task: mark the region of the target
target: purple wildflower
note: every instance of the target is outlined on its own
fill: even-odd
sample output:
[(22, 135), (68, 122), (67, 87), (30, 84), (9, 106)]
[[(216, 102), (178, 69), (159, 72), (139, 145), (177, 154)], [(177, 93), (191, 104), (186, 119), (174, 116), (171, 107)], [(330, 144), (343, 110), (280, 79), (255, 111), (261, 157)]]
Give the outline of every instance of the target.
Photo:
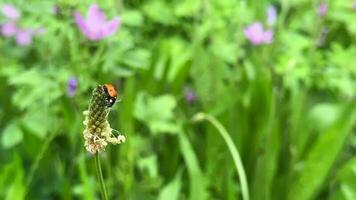
[(88, 11), (86, 19), (84, 19), (82, 15), (78, 12), (75, 13), (75, 20), (78, 27), (81, 31), (89, 40), (96, 41), (106, 37), (114, 34), (117, 30), (120, 25), (120, 19), (119, 17), (115, 17), (111, 20), (110, 21), (106, 21), (106, 16), (95, 3), (91, 5)]
[(1, 27), (1, 34), (6, 37), (9, 37), (15, 35), (17, 31), (17, 27), (15, 23), (11, 22), (8, 22), (4, 23)]
[(354, 10), (356, 10), (356, 1), (354, 1), (351, 5), (351, 9)]
[(271, 5), (269, 7), (268, 5), (267, 12), (267, 23), (269, 26), (273, 26), (276, 22), (277, 16), (277, 11), (275, 7)]
[(196, 100), (196, 96), (195, 92), (191, 89), (190, 88), (186, 88), (185, 91), (185, 97), (186, 101), (190, 104), (194, 102)]
[(38, 35), (40, 35), (44, 33), (46, 31), (42, 28), (38, 28), (34, 30), (30, 29), (19, 29), (17, 30), (15, 35), (16, 39), (16, 43), (21, 46), (27, 46), (31, 44), (32, 44), (32, 40), (33, 36)]
[(55, 4), (54, 6), (53, 4), (52, 11), (54, 15), (58, 15), (60, 12), (60, 6), (57, 4)]
[(73, 97), (75, 94), (77, 88), (78, 82), (76, 78), (74, 77), (70, 77), (67, 84), (67, 92), (68, 96)]
[(18, 30), (18, 32), (16, 34), (16, 43), (21, 46), (26, 46), (31, 44), (32, 42), (32, 35), (31, 31), (27, 30)]
[(6, 5), (3, 5), (1, 10), (4, 16), (11, 20), (16, 21), (21, 15), (20, 11), (19, 11), (13, 6), (9, 4), (4, 4)]
[(247, 38), (251, 43), (255, 45), (264, 44), (268, 44), (272, 42), (273, 34), (274, 33), (270, 30), (264, 30), (262, 24), (259, 22), (255, 22), (245, 28), (244, 33)]
[(320, 17), (324, 17), (326, 15), (328, 8), (328, 7), (327, 3), (323, 2), (324, 3), (320, 3), (317, 8), (317, 15)]
[(1, 34), (6, 37), (15, 36), (16, 40), (16, 43), (21, 46), (26, 46), (32, 43), (32, 37), (35, 35), (39, 35), (45, 32), (43, 28), (33, 29), (25, 29), (18, 27), (17, 22), (19, 19), (21, 15), (20, 11), (17, 10), (14, 6), (7, 4), (3, 6), (2, 7), (2, 13), (9, 19), (2, 25), (1, 30)]

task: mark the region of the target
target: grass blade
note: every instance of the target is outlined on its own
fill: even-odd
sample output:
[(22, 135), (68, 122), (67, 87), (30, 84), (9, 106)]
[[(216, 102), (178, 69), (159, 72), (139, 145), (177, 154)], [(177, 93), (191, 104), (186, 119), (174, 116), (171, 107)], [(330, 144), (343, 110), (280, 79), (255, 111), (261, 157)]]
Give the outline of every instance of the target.
[(238, 174), (241, 186), (243, 200), (249, 200), (249, 196), (248, 185), (245, 171), (242, 162), (240, 155), (235, 145), (234, 144), (232, 139), (227, 131), (223, 126), (217, 119), (212, 116), (208, 115), (204, 113), (197, 113), (193, 118), (194, 121), (199, 121), (206, 120), (210, 122), (218, 131), (221, 136), (224, 140), (227, 145), (230, 152), (233, 158), (234, 163)]
[(309, 154), (306, 159), (304, 168), (292, 184), (289, 192), (288, 199), (292, 200), (294, 199), (303, 200), (312, 199), (316, 194), (319, 190), (326, 177), (338, 155), (342, 149), (343, 145), (346, 140), (352, 126), (354, 120), (355, 114), (355, 105), (347, 106), (344, 112), (336, 122), (328, 129), (324, 132), (311, 150)]

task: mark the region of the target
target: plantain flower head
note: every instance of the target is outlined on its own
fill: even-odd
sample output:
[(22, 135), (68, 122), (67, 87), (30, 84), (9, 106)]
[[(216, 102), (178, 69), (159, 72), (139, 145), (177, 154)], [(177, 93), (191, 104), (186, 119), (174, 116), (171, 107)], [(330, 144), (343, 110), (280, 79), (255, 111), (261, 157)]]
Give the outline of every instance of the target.
[(107, 118), (112, 105), (115, 103), (117, 97), (117, 93), (114, 87), (110, 84), (98, 85), (93, 91), (92, 96), (88, 110), (84, 111), (85, 119), (83, 123), (85, 126), (84, 132), (85, 146), (86, 150), (93, 154), (105, 151), (106, 146), (110, 143), (115, 144), (120, 144), (125, 142), (126, 138), (122, 135), (114, 136), (112, 132), (115, 130), (111, 128)]

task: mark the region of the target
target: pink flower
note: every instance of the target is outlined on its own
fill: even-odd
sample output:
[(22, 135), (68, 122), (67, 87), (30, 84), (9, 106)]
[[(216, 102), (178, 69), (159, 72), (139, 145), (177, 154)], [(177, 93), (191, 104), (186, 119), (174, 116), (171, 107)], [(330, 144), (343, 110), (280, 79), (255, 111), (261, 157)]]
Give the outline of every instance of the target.
[(25, 30), (19, 30), (16, 34), (16, 43), (21, 46), (26, 46), (31, 44), (32, 42), (32, 35), (31, 31)]
[(259, 22), (255, 22), (245, 28), (244, 33), (246, 37), (251, 43), (255, 45), (264, 44), (268, 44), (272, 42), (273, 34), (274, 33), (270, 30), (264, 30), (262, 24)]
[(15, 36), (17, 45), (26, 46), (32, 43), (32, 39), (34, 35), (38, 35), (43, 34), (45, 30), (43, 28), (31, 29), (24, 29), (18, 26), (17, 22), (21, 16), (21, 13), (16, 8), (11, 5), (7, 4), (6, 4), (2, 6), (1, 10), (4, 15), (8, 18), (6, 22), (2, 25), (1, 30), (1, 34), (6, 37)]
[(94, 5), (91, 5), (88, 11), (86, 19), (84, 19), (82, 15), (78, 12), (75, 13), (75, 20), (78, 27), (81, 31), (89, 40), (96, 41), (106, 37), (109, 36), (113, 35), (117, 30), (120, 24), (120, 19), (119, 17), (115, 17), (111, 20), (110, 21), (106, 21), (106, 16), (95, 3)]
[(8, 19), (16, 21), (21, 15), (20, 11), (19, 11), (13, 6), (9, 4), (4, 4), (6, 5), (3, 5), (1, 10), (4, 16), (6, 16)]
[(46, 31), (43, 28), (39, 28), (35, 30), (30, 29), (24, 30), (20, 30), (22, 29), (17, 30), (15, 37), (16, 37), (16, 43), (21, 46), (27, 46), (31, 44), (33, 36), (42, 34)]
[(6, 23), (2, 25), (1, 30), (1, 34), (6, 37), (9, 37), (15, 35), (17, 31), (17, 27), (15, 23), (11, 22), (6, 22)]
[(328, 4), (324, 2), (322, 3), (320, 3), (317, 8), (317, 15), (320, 17), (324, 17), (326, 15), (328, 8)]

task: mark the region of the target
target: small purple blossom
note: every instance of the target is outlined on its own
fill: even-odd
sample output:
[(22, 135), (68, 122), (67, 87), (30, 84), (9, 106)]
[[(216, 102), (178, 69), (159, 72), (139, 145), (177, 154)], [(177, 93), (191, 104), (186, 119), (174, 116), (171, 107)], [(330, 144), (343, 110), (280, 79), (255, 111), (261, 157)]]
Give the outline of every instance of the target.
[(324, 17), (326, 15), (328, 8), (328, 7), (327, 3), (323, 2), (324, 3), (320, 3), (317, 8), (317, 15), (320, 17)]
[(19, 11), (13, 6), (9, 4), (4, 4), (6, 5), (3, 5), (1, 10), (4, 16), (11, 20), (16, 21), (21, 15), (20, 11)]
[(185, 99), (189, 104), (193, 103), (196, 99), (196, 95), (194, 91), (192, 89), (188, 88), (186, 88), (185, 91)]
[(268, 5), (267, 12), (267, 23), (269, 26), (273, 26), (276, 22), (277, 16), (277, 12), (276, 8), (272, 5), (270, 5), (269, 7)]
[(31, 31), (27, 30), (18, 30), (16, 34), (16, 43), (21, 46), (26, 46), (31, 44), (32, 42), (32, 35)]
[(120, 19), (118, 16), (109, 21), (106, 21), (106, 15), (100, 9), (96, 4), (92, 4), (89, 9), (87, 15), (86, 19), (78, 12), (75, 13), (75, 20), (78, 27), (81, 31), (89, 40), (96, 41), (106, 37), (112, 35), (116, 32), (120, 25)]
[(17, 30), (15, 35), (16, 39), (16, 43), (20, 46), (27, 46), (31, 44), (32, 44), (32, 40), (33, 36), (38, 35), (40, 35), (44, 33), (45, 31), (43, 28), (39, 28), (34, 30), (32, 29), (19, 29)]
[(6, 37), (14, 36), (15, 35), (17, 31), (17, 27), (15, 23), (11, 22), (8, 22), (4, 23), (1, 27), (1, 34)]
[(75, 94), (77, 88), (78, 82), (76, 78), (74, 77), (70, 77), (67, 84), (67, 92), (68, 96), (73, 97)]
[(356, 1), (354, 1), (353, 3), (352, 1), (351, 8), (352, 10), (356, 10)]
[(55, 4), (54, 6), (53, 4), (52, 11), (54, 15), (58, 15), (60, 12), (60, 6), (57, 4)]
[(264, 44), (268, 44), (272, 42), (273, 34), (272, 30), (264, 30), (262, 24), (259, 22), (255, 22), (245, 28), (244, 33), (246, 37), (251, 43), (255, 45)]

